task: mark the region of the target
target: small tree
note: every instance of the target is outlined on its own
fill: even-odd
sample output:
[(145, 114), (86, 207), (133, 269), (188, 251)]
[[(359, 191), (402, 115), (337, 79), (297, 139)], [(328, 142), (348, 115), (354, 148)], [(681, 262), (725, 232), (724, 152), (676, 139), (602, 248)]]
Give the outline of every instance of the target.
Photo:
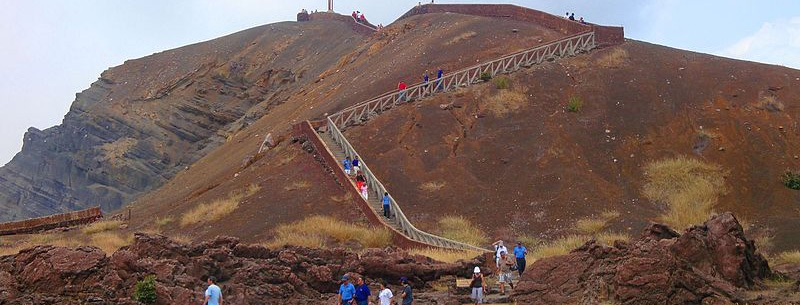
[(484, 72), (480, 74), (480, 79), (485, 82), (491, 80), (492, 78), (492, 76), (490, 72)]
[(800, 173), (791, 171), (786, 171), (783, 176), (783, 182), (785, 186), (791, 189), (796, 190), (800, 190)]
[(157, 297), (156, 290), (156, 275), (147, 275), (144, 279), (139, 281), (135, 284), (134, 291), (132, 296), (133, 300), (135, 300), (145, 304), (151, 304), (155, 303)]
[(578, 97), (576, 96), (572, 96), (569, 100), (567, 106), (567, 111), (572, 112), (579, 112), (582, 108), (583, 104), (582, 100)]

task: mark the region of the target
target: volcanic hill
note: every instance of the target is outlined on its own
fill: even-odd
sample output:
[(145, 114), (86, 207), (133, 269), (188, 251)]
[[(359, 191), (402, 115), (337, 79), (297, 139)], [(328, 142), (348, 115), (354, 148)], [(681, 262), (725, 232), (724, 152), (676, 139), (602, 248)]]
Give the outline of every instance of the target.
[[(167, 225), (166, 230), (201, 240), (225, 233), (252, 243), (270, 238), (274, 226), (315, 214), (328, 214), (347, 220), (363, 219), (352, 200), (313, 156), (291, 141), (290, 125), (317, 118), (394, 89), (398, 81), (417, 82), (425, 70), (450, 72), (564, 37), (565, 33), (542, 25), (509, 19), (447, 13), (431, 13), (404, 17), (377, 33), (364, 35), (344, 21), (315, 18), (308, 22), (288, 22), (258, 27), (210, 41), (159, 53), (109, 69), (91, 88), (79, 94), (63, 124), (44, 131), (29, 130), (23, 150), (0, 173), (0, 203), (5, 211), (0, 220), (37, 216), (99, 204), (110, 212), (132, 201), (131, 229), (145, 229), (158, 217), (180, 217), (199, 204), (223, 200), (234, 191), (253, 187), (236, 210), (212, 225)], [(798, 233), (797, 193), (784, 187), (779, 177), (786, 170), (800, 167), (800, 128), (797, 124), (800, 70), (728, 59), (629, 40), (618, 46), (600, 48), (571, 58), (553, 61), (509, 75), (506, 90), (491, 81), (393, 109), (345, 133), (418, 227), (434, 232), (441, 215), (462, 215), (494, 237), (533, 235), (548, 239), (569, 233), (575, 220), (611, 209), (622, 213), (610, 226), (620, 232), (638, 232), (665, 209), (662, 203), (649, 201), (641, 194), (647, 162), (685, 154), (725, 168), (727, 189), (714, 210), (731, 211), (773, 231), (780, 248), (791, 248)], [(267, 132), (276, 136), (276, 148), (257, 153)], [(570, 113), (564, 107), (573, 96), (583, 101), (582, 110)]]

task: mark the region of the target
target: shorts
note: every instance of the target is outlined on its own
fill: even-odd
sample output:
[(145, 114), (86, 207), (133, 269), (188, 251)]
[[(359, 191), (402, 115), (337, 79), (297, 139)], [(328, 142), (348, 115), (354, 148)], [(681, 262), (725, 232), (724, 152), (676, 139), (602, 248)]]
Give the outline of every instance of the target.
[(471, 299), (475, 300), (477, 304), (482, 304), (482, 301), (484, 297), (483, 290), (484, 289), (480, 287), (478, 288), (472, 288)]
[(358, 173), (360, 170), (360, 166), (355, 166), (354, 165), (353, 170), (354, 173)]
[(512, 283), (512, 272), (501, 272), (499, 275), (499, 282), (501, 283), (503, 282)]
[(344, 169), (345, 173), (348, 175), (350, 175), (351, 171), (350, 169)]

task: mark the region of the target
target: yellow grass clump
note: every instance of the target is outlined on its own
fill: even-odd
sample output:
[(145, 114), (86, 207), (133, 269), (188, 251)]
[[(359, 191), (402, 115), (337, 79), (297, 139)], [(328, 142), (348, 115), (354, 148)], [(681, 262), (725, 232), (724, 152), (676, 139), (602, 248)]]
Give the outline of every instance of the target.
[(615, 241), (626, 241), (630, 240), (630, 236), (626, 234), (622, 233), (603, 232), (598, 234), (594, 237), (597, 243), (608, 246), (613, 246)]
[(445, 186), (445, 182), (441, 181), (431, 181), (423, 183), (419, 187), (419, 189), (428, 192), (433, 192), (438, 191), (444, 187)]
[(719, 197), (726, 192), (724, 176), (728, 173), (717, 165), (706, 163), (700, 160), (680, 156), (652, 162), (647, 165), (645, 175), (646, 181), (643, 192), (648, 199), (666, 204), (668, 209), (659, 219), (665, 223), (679, 230), (695, 224), (700, 224), (707, 220), (713, 212), (713, 208)]
[(91, 236), (91, 244), (101, 249), (107, 254), (112, 254), (121, 247), (129, 245), (133, 242), (133, 237), (130, 235), (122, 236), (122, 235), (110, 232), (101, 232)]
[(425, 256), (437, 261), (448, 263), (454, 263), (460, 260), (469, 260), (476, 257), (482, 254), (476, 251), (462, 250), (452, 250), (437, 248), (417, 248), (409, 251), (410, 253)]
[(119, 220), (107, 220), (103, 221), (98, 221), (91, 224), (83, 228), (82, 231), (85, 234), (89, 235), (106, 231), (114, 230), (118, 229), (123, 222)]
[(278, 248), (287, 245), (303, 246), (313, 248), (324, 248), (329, 238), (338, 242), (355, 242), (367, 248), (375, 248), (384, 247), (391, 244), (391, 235), (388, 230), (381, 228), (372, 228), (360, 226), (342, 221), (328, 216), (312, 216), (303, 220), (289, 224), (282, 225), (275, 229), (276, 237), (264, 245), (270, 248)]
[(469, 220), (461, 216), (446, 216), (438, 220), (438, 234), (443, 237), (453, 240), (480, 247), (488, 243), (488, 236), (479, 228)]
[(200, 204), (182, 216), (179, 224), (183, 227), (191, 225), (208, 223), (216, 221), (231, 213), (239, 207), (240, 202), (243, 197), (243, 194), (239, 194), (231, 193), (227, 198), (219, 199), (210, 203)]
[(510, 113), (514, 113), (520, 110), (528, 104), (527, 97), (524, 93), (514, 90), (500, 90), (494, 95), (489, 97), (486, 101), (483, 106), (487, 111), (491, 113), (496, 117), (503, 117)]
[(157, 217), (154, 223), (156, 227), (162, 227), (174, 221), (173, 217), (169, 216), (165, 216), (167, 217)]
[(461, 41), (477, 36), (477, 33), (473, 31), (468, 31), (470, 32), (465, 32), (449, 40), (444, 44), (446, 45), (450, 45), (455, 44)]
[(590, 237), (578, 235), (569, 235), (557, 239), (549, 243), (537, 247), (531, 252), (531, 256), (536, 259), (540, 259), (550, 257), (564, 255), (586, 243), (590, 238)]
[(579, 234), (596, 235), (608, 226), (608, 222), (620, 216), (619, 212), (607, 210), (603, 212), (598, 216), (593, 217), (589, 217), (578, 220), (575, 225), (575, 229)]
[(777, 255), (777, 259), (779, 263), (798, 264), (800, 264), (800, 250), (795, 250), (791, 251), (783, 252)]
[(307, 181), (296, 181), (290, 185), (283, 188), (287, 191), (289, 191), (301, 189), (305, 189), (311, 187), (311, 183)]

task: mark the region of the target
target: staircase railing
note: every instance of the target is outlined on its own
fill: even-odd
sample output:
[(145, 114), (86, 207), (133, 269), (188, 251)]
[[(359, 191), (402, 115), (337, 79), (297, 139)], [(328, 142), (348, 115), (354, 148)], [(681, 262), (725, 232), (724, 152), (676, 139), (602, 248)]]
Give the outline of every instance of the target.
[(497, 59), (448, 74), (439, 79), (435, 79), (426, 83), (419, 83), (400, 91), (392, 91), (375, 98), (346, 108), (333, 114), (328, 117), (336, 126), (343, 130), (350, 126), (355, 125), (368, 120), (372, 117), (397, 105), (430, 96), (438, 92), (445, 92), (480, 81), (482, 74), (487, 73), (493, 77), (502, 73), (508, 73), (546, 61), (569, 56), (588, 51), (596, 47), (594, 31), (590, 31), (562, 39), (557, 41), (501, 57)]
[[(398, 225), (400, 232), (414, 240), (420, 241), (438, 247), (468, 250), (483, 252), (488, 250), (442, 237), (431, 234), (418, 229), (409, 221), (393, 197), (389, 194), (390, 202), (390, 211), (394, 217), (385, 221)], [(365, 178), (368, 188), (380, 196), (388, 192), (383, 185), (369, 168), (364, 160), (355, 150), (336, 125), (328, 117), (329, 132), (334, 141), (344, 149), (345, 155), (352, 158), (357, 157), (361, 161), (360, 165), (361, 171)]]
[[(372, 117), (397, 105), (430, 96), (438, 92), (446, 92), (478, 82), (482, 79), (482, 74), (488, 74), (493, 77), (499, 74), (508, 73), (546, 61), (569, 56), (588, 51), (596, 47), (594, 32), (590, 31), (572, 36), (550, 43), (504, 56), (494, 60), (454, 72), (429, 82), (416, 84), (402, 91), (393, 91), (367, 101), (346, 108), (327, 117), (328, 130), (333, 140), (344, 149), (346, 156), (353, 158), (358, 157), (361, 162), (361, 169), (365, 177), (368, 188), (380, 196), (388, 192), (384, 186), (369, 168), (364, 158), (359, 155), (342, 133), (345, 128), (368, 120)], [(488, 250), (428, 233), (418, 229), (409, 221), (395, 200), (390, 194), (390, 210), (395, 217), (386, 221), (395, 223), (401, 232), (412, 239), (439, 247), (478, 251), (484, 252)]]

